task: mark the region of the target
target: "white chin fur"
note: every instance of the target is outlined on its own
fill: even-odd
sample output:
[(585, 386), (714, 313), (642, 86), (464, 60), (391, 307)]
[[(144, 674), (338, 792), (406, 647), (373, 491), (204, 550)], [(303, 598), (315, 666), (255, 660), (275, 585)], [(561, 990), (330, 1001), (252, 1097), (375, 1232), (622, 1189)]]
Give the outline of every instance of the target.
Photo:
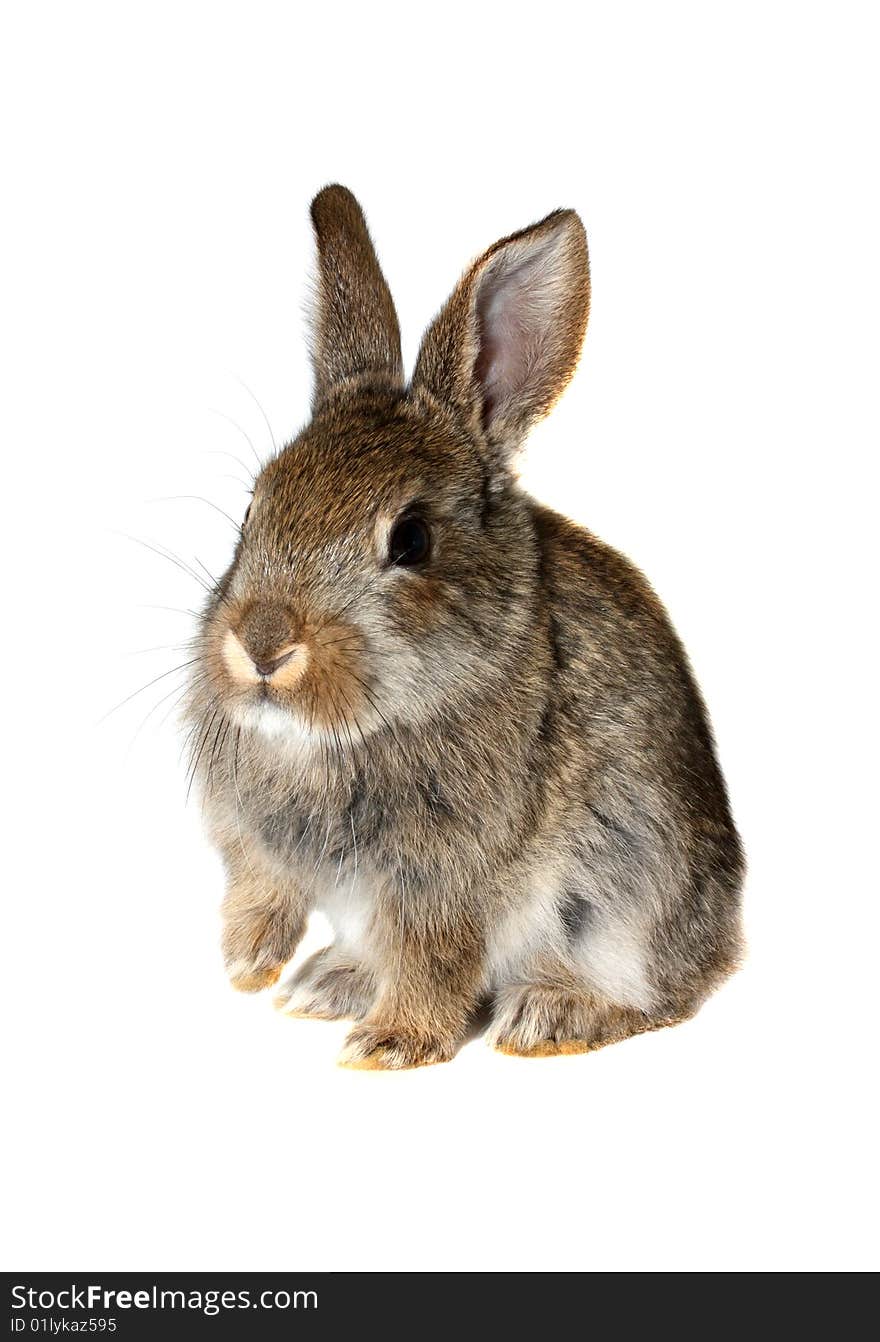
[(242, 726), (257, 732), (267, 739), (288, 744), (299, 749), (309, 749), (318, 744), (321, 738), (321, 732), (312, 730), (295, 715), (271, 702), (262, 702), (243, 706), (237, 708), (237, 716)]

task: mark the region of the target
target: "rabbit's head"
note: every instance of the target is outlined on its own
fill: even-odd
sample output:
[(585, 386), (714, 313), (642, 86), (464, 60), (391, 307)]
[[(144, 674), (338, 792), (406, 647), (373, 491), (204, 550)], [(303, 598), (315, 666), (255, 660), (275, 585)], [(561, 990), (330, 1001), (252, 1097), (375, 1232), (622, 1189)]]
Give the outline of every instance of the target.
[(233, 561), (204, 617), (198, 678), (201, 692), (234, 722), (299, 744), (333, 741), (342, 749), (397, 720), (417, 721), (442, 703), (503, 676), (538, 577), (527, 508), (513, 481), (510, 460), (531, 424), (548, 410), (572, 374), (580, 350), (590, 305), (586, 239), (577, 214), (563, 210), (492, 247), (468, 270), (425, 335), (411, 383), (404, 385), (397, 317), (358, 204), (348, 190), (335, 185), (322, 191), (311, 206), (319, 253), (313, 351), (315, 386), (312, 422), (258, 476)]

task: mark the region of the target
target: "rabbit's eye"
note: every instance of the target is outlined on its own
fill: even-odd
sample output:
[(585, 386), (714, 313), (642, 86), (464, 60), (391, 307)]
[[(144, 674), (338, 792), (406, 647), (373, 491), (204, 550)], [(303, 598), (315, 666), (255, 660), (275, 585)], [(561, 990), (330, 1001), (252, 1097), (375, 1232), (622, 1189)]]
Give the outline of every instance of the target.
[(408, 515), (399, 520), (392, 530), (389, 543), (389, 563), (401, 566), (413, 566), (424, 562), (429, 557), (431, 546), (431, 538), (428, 526), (420, 516)]
[(252, 504), (249, 503), (245, 511), (242, 524), (242, 529), (247, 524), (251, 511)]

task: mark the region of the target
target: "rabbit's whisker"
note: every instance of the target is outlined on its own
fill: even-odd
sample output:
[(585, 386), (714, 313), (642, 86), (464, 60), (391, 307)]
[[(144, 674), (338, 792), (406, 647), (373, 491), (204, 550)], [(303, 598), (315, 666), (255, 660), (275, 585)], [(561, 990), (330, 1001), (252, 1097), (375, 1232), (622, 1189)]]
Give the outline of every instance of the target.
[(199, 612), (188, 608), (180, 608), (163, 605), (140, 604), (135, 608), (148, 610), (161, 611), (182, 614), (198, 619), (199, 617)]
[(218, 478), (232, 480), (236, 482), (241, 488), (245, 489), (248, 493), (252, 493), (254, 485), (254, 479), (242, 480), (241, 477), (233, 473), (227, 473), (225, 472), (220, 474)]
[(125, 533), (117, 533), (173, 564), (199, 584), (208, 595), (212, 594), (209, 587), (195, 569), (179, 556), (165, 548)]
[(239, 534), (241, 530), (240, 524), (233, 519), (231, 515), (212, 501), (203, 496), (190, 494), (171, 496), (161, 496), (146, 501), (150, 503), (160, 503), (178, 501), (198, 501), (212, 508), (227, 520)]
[(182, 699), (187, 692), (188, 684), (181, 686), (176, 686), (159, 698), (142, 719), (131, 739), (128, 749), (129, 753), (149, 720), (168, 699), (176, 696), (175, 702), (163, 721), (164, 722), (174, 708)]
[(218, 752), (222, 753), (231, 723), (229, 718), (221, 718), (214, 740), (207, 769), (207, 786), (209, 791), (213, 791), (213, 775), (214, 765)]
[[(340, 694), (343, 700), (352, 716), (352, 724), (357, 732), (365, 749), (368, 750), (368, 746), (362, 730), (356, 713), (340, 685)], [(352, 745), (352, 750), (354, 753), (354, 748)]]
[[(206, 715), (210, 708), (216, 701), (212, 698), (203, 712), (198, 716), (189, 729), (185, 737), (181, 748), (180, 757), (181, 761), (186, 754), (194, 738), (204, 725)], [(188, 772), (189, 764), (186, 768)]]
[(169, 709), (163, 716), (159, 724), (160, 729), (164, 726), (171, 714), (180, 703), (186, 694), (193, 686), (197, 686), (204, 683), (205, 679), (203, 675), (198, 675), (185, 685), (181, 689), (178, 699), (174, 701)]
[(199, 658), (195, 657), (189, 660), (161, 673), (131, 693), (104, 714), (98, 721), (96, 725), (100, 725), (123, 706), (161, 680), (181, 671), (197, 662)]
[(356, 647), (358, 642), (356, 636), (352, 635), (347, 635), (336, 639), (316, 641), (316, 647), (321, 648), (325, 648), (342, 645), (346, 645), (352, 648)]
[(257, 407), (261, 415), (268, 430), (273, 449), (273, 453), (277, 454), (278, 450), (273, 431), (267, 414), (264, 408), (253, 391), (240, 377), (236, 375), (236, 379)]
[(194, 556), (194, 562), (198, 564), (211, 581), (212, 587), (211, 595), (220, 595), (221, 589), (220, 584), (220, 580), (216, 578), (202, 561), (196, 556)]
[(186, 644), (160, 645), (132, 650), (126, 655), (131, 656), (138, 656), (145, 655), (157, 652), (173, 651), (178, 652), (193, 650), (191, 643)]
[(332, 697), (334, 713), (339, 723), (342, 727), (347, 737), (352, 755), (354, 757), (355, 749), (347, 718), (340, 708), (338, 700), (334, 693)]
[(185, 801), (188, 802), (193, 784), (204, 749), (216, 719), (220, 711), (219, 705), (216, 705), (205, 729), (201, 736), (199, 747), (193, 758), (189, 771)]
[(394, 729), (379, 707), (376, 697), (365, 681), (355, 673), (352, 673), (353, 677), (361, 687), (364, 694), (374, 711), (380, 719), (390, 734), (396, 745), (403, 751), (403, 747)]
[[(237, 463), (250, 476), (250, 480), (247, 487), (251, 488), (254, 482), (254, 478), (250, 473), (250, 468), (237, 454), (221, 449), (205, 449), (206, 453), (210, 455), (218, 455), (226, 457)], [(238, 477), (228, 477), (232, 479)]]
[(250, 437), (239, 423), (228, 415), (221, 411), (209, 406), (209, 413), (216, 415), (224, 420), (239, 432), (248, 444), (259, 466), (261, 471), (265, 464), (259, 454)]

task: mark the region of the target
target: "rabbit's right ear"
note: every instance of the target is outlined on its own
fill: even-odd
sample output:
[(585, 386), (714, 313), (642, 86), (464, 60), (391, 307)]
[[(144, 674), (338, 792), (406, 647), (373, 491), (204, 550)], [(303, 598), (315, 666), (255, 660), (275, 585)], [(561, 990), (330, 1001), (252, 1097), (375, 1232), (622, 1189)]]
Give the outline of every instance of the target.
[(355, 379), (369, 379), (397, 388), (404, 385), (398, 320), (394, 304), (375, 252), (362, 211), (354, 195), (344, 186), (332, 185), (322, 189), (310, 205), (317, 246), (318, 268), (313, 326), (312, 353), (315, 381), (313, 403), (315, 410), (334, 386)]
[(586, 235), (576, 212), (560, 209), (535, 225), (496, 243), (468, 270), (425, 335), (413, 377), (413, 391), (423, 389), (462, 419), (472, 430), (482, 433), (494, 455), (505, 463), (533, 424), (551, 408), (574, 372), (589, 316), (590, 288)]

